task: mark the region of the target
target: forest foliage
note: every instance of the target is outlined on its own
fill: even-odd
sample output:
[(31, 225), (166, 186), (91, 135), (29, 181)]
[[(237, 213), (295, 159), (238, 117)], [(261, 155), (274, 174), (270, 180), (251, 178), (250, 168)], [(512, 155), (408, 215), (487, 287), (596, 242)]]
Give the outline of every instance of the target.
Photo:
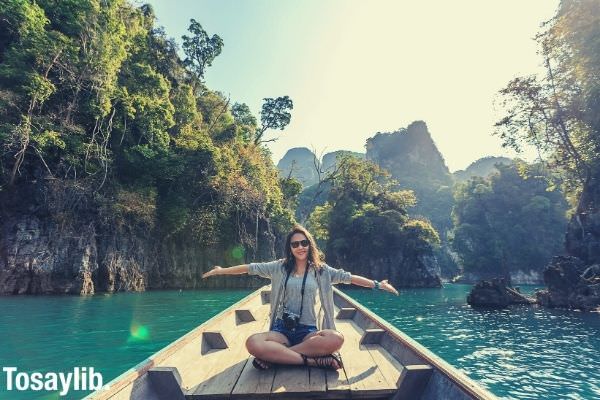
[(541, 273), (553, 255), (562, 253), (564, 246), (564, 234), (567, 223), (566, 216), (567, 204), (550, 173), (542, 164), (532, 165), (517, 161), (514, 165), (496, 164), (499, 171), (488, 178), (474, 177), (464, 183), (458, 184), (455, 193), (456, 202), (453, 211), (454, 229), (451, 236), (453, 248), (459, 256), (465, 273), (485, 277), (510, 277), (511, 273), (519, 271)]
[(440, 241), (438, 233), (427, 220), (410, 218), (407, 210), (415, 205), (416, 199), (413, 192), (409, 190), (394, 190), (397, 183), (391, 178), (390, 173), (371, 162), (345, 154), (339, 162), (339, 168), (331, 178), (327, 201), (324, 205), (316, 207), (309, 218), (308, 225), (320, 241), (325, 244), (328, 258), (335, 261), (348, 260), (356, 261), (370, 257), (383, 258), (392, 258), (400, 252), (406, 255), (417, 255), (430, 252)]
[(544, 24), (536, 38), (545, 69), (545, 74), (516, 77), (501, 91), (500, 104), (506, 114), (496, 124), (496, 134), (503, 140), (504, 146), (520, 151), (527, 145), (535, 147), (541, 159), (548, 163), (549, 167), (564, 174), (565, 190), (576, 213), (582, 212), (589, 207), (594, 207), (600, 169), (600, 2), (593, 0), (562, 0), (555, 16)]
[(237, 242), (252, 247), (257, 239), (254, 230), (246, 227), (268, 219), (274, 231), (287, 229), (293, 223), (293, 187), (281, 186), (263, 135), (269, 129), (283, 129), (290, 121), (293, 102), (286, 96), (265, 99), (260, 121), (252, 115), (247, 105), (236, 103), (206, 86), (203, 75), (225, 44), (218, 35), (209, 36), (197, 21), (191, 20), (189, 34), (183, 37), (183, 57), (179, 55), (178, 43), (158, 27), (151, 5), (136, 7), (124, 0), (99, 1), (9, 0), (0, 2), (0, 192), (8, 193), (18, 186), (43, 182), (53, 182), (72, 188), (93, 200), (96, 205), (109, 204), (116, 216), (126, 216), (156, 228), (161, 237), (169, 237), (180, 232), (190, 233), (202, 244)]
[[(294, 221), (294, 210), (311, 196), (317, 205), (307, 222), (332, 258), (352, 259), (371, 254), (389, 255), (396, 251), (428, 252), (444, 241), (452, 226), (449, 216), (452, 205), (452, 180), (445, 166), (433, 175), (401, 177), (416, 191), (402, 190), (382, 167), (400, 171), (410, 170), (409, 158), (396, 158), (385, 134), (370, 142), (370, 151), (378, 150), (375, 163), (347, 157), (322, 191), (301, 195), (302, 186), (294, 178), (279, 177), (265, 144), (277, 139), (266, 134), (286, 127), (291, 120), (292, 100), (287, 96), (265, 98), (258, 118), (246, 104), (234, 102), (206, 85), (204, 74), (226, 45), (218, 35), (209, 35), (198, 21), (192, 20), (180, 48), (157, 24), (151, 5), (136, 7), (125, 0), (5, 0), (0, 3), (0, 196), (9, 194), (19, 186), (52, 182), (86, 197), (99, 208), (109, 209), (115, 218), (135, 220), (164, 238), (187, 233), (204, 246), (236, 242), (256, 249), (260, 220), (276, 233), (284, 232)], [(528, 144), (538, 148), (541, 164), (500, 167), (500, 173), (488, 179), (472, 179), (455, 190), (453, 245), (467, 270), (504, 271), (536, 268), (560, 247), (559, 227), (564, 232), (564, 209), (559, 189), (548, 180), (558, 172), (575, 214), (597, 206), (600, 193), (600, 3), (594, 0), (562, 1), (555, 17), (546, 23), (537, 38), (547, 75), (514, 78), (501, 93), (500, 101), (506, 115), (496, 124), (496, 132), (506, 146), (519, 150)], [(431, 222), (409, 216), (409, 208), (429, 217)], [(418, 205), (414, 192), (429, 201)], [(429, 155), (443, 161), (440, 154)], [(58, 211), (77, 213), (75, 209)]]

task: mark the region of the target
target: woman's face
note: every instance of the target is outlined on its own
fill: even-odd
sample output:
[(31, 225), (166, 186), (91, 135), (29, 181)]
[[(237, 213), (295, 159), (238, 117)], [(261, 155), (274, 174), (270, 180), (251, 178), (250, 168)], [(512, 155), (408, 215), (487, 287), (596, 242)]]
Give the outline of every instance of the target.
[(290, 244), (292, 253), (296, 260), (303, 261), (307, 259), (310, 245), (305, 235), (300, 233), (295, 233), (291, 238)]

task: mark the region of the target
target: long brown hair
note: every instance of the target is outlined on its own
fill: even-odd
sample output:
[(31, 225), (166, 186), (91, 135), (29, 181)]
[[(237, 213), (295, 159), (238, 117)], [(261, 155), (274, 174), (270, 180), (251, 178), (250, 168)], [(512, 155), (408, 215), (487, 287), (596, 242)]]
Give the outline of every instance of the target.
[(291, 239), (294, 234), (299, 233), (304, 235), (310, 243), (308, 254), (308, 259), (309, 265), (312, 264), (318, 270), (320, 269), (323, 261), (322, 254), (319, 250), (313, 236), (309, 233), (307, 229), (300, 225), (295, 225), (288, 234), (285, 243), (284, 253), (285, 257), (284, 265), (286, 269), (286, 271), (291, 273), (294, 269), (295, 265), (295, 258), (291, 249)]

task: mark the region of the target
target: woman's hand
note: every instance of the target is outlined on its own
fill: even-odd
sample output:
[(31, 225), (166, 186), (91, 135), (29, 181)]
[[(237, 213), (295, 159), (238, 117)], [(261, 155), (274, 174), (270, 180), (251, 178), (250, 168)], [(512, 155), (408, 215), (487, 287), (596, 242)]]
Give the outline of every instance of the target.
[(203, 279), (211, 276), (220, 275), (220, 273), (223, 268), (219, 266), (215, 266), (213, 269), (203, 274), (202, 277)]
[(399, 293), (389, 282), (388, 284), (388, 280), (387, 279), (380, 282), (380, 289), (383, 290), (390, 292), (398, 296), (399, 294)]

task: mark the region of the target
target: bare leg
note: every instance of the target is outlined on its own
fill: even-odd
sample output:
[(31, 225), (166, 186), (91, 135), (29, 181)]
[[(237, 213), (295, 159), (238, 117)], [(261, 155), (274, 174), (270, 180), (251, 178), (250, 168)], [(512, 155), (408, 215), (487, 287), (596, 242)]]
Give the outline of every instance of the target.
[(256, 358), (267, 361), (282, 364), (303, 364), (303, 360), (299, 353), (292, 350), (288, 347), (290, 344), (285, 335), (278, 332), (269, 331), (271, 332), (254, 334), (249, 337), (246, 342), (246, 346), (250, 354), (254, 355)]
[(309, 356), (319, 356), (331, 354), (339, 350), (344, 342), (344, 338), (342, 334), (334, 330), (327, 329), (312, 333), (306, 336), (300, 344), (290, 347), (290, 350)]
[[(251, 335), (246, 342), (246, 346), (250, 354), (254, 355), (258, 359), (281, 364), (300, 365), (304, 363), (301, 354), (311, 357), (330, 354), (338, 350), (343, 343), (343, 336), (338, 332), (331, 330), (324, 330), (307, 335), (302, 342), (292, 347), (289, 347), (289, 342), (285, 336), (278, 332), (270, 332)], [(309, 365), (315, 366), (315, 361), (310, 359), (308, 361)], [(336, 362), (335, 367), (340, 367)]]

